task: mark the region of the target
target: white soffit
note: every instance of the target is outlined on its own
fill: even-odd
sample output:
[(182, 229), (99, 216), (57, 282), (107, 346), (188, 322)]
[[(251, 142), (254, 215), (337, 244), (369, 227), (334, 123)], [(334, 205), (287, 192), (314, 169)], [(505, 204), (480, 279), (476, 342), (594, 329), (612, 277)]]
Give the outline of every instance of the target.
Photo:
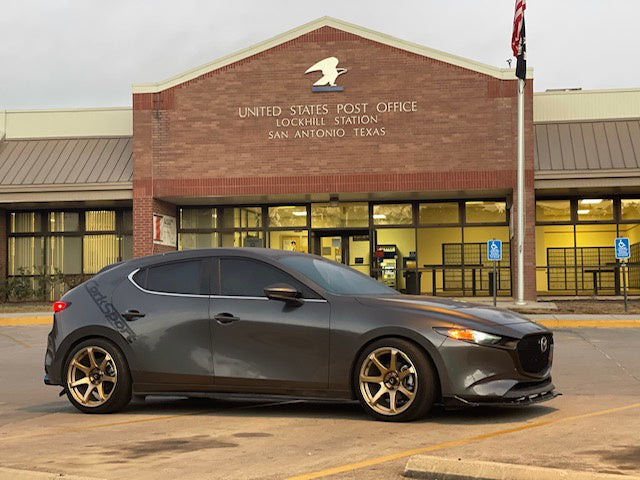
[[(133, 93), (156, 93), (192, 80), (200, 76), (292, 40), (308, 33), (326, 26), (350, 33), (366, 39), (430, 58), (503, 80), (515, 80), (515, 69), (502, 69), (406, 41), (330, 17), (322, 17), (316, 20), (245, 49), (180, 74), (163, 81), (154, 83), (142, 83), (133, 85)], [(533, 69), (527, 69), (527, 78), (533, 78)]]

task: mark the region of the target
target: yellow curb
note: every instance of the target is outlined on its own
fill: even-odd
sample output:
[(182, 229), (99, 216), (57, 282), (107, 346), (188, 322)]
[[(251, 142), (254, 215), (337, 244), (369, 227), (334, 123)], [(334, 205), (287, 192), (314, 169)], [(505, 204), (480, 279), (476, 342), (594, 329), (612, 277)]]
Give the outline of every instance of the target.
[(549, 328), (640, 328), (640, 320), (540, 320), (535, 322)]
[(0, 318), (0, 326), (12, 326), (35, 325), (50, 325), (53, 321), (53, 313), (49, 316), (38, 316), (20, 317)]

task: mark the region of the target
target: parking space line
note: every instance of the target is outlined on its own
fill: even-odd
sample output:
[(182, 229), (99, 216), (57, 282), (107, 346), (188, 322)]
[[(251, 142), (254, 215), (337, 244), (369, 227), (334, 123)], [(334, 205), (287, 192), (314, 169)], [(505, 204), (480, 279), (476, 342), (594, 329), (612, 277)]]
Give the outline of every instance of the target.
[(18, 317), (0, 318), (0, 326), (13, 326), (36, 325), (48, 325), (52, 324), (53, 320), (53, 314), (50, 316), (36, 316)]
[(415, 455), (458, 446), (473, 442), (545, 426), (600, 416), (632, 409), (636, 408), (640, 408), (640, 403), (635, 403), (629, 405), (567, 417), (551, 420), (537, 422), (530, 424), (496, 431), (485, 434), (460, 439), (429, 446), (399, 452), (392, 454), (330, 468), (306, 474), (290, 477), (286, 480), (310, 480), (336, 474), (348, 472)]

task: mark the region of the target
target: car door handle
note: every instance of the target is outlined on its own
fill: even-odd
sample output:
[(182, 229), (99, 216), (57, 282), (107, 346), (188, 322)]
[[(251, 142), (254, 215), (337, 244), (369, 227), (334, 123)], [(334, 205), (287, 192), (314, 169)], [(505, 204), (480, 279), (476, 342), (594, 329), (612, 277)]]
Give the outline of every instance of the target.
[(215, 315), (213, 318), (220, 324), (229, 324), (233, 322), (240, 320), (240, 318), (233, 315), (229, 313), (222, 313)]
[(130, 309), (125, 312), (121, 314), (127, 321), (132, 321), (138, 318), (145, 317), (146, 314), (142, 313), (137, 310), (133, 309)]

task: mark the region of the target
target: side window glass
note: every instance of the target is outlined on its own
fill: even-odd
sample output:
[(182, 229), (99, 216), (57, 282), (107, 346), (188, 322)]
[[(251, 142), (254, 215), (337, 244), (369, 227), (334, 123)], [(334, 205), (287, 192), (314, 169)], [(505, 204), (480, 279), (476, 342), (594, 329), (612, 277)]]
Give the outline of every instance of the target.
[(147, 268), (146, 290), (168, 293), (189, 294), (205, 294), (205, 290), (203, 286), (200, 260), (177, 262)]
[(264, 288), (270, 285), (281, 283), (288, 284), (302, 292), (304, 298), (319, 298), (318, 295), (286, 273), (276, 268), (261, 262), (242, 258), (223, 258), (220, 262), (220, 289), (221, 295), (232, 296), (265, 297)]

